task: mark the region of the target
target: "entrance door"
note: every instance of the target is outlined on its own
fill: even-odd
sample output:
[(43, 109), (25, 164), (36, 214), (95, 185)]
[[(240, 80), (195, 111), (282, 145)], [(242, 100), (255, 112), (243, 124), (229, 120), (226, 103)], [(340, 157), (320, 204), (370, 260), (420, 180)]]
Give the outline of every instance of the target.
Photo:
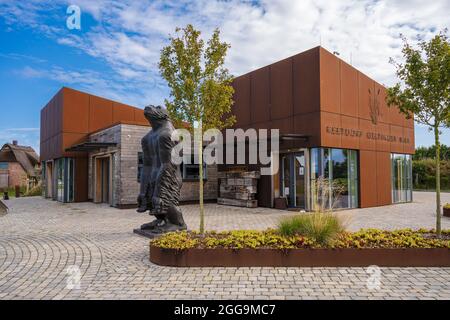
[(110, 157), (105, 157), (103, 158), (96, 158), (96, 186), (95, 203), (110, 203)]
[(281, 155), (282, 173), (281, 182), (282, 184), (281, 189), (283, 196), (288, 200), (288, 207), (306, 209), (306, 195), (305, 191), (306, 179), (305, 180), (306, 170), (305, 153), (303, 150), (298, 152)]
[(46, 197), (49, 198), (53, 198), (53, 162), (46, 162), (46, 171), (45, 169), (46, 175)]

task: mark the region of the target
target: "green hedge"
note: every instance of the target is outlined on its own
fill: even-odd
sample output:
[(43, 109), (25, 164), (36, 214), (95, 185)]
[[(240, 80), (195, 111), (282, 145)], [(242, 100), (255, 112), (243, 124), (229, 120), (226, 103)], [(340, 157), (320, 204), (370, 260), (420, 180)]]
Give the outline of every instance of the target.
[[(413, 174), (413, 185), (414, 189), (435, 190), (436, 180), (435, 159), (422, 159), (420, 160), (413, 160), (413, 166), (412, 170)], [(450, 160), (445, 160), (441, 162), (440, 171), (441, 177), (440, 181), (442, 190), (450, 190)]]
[(158, 238), (151, 241), (151, 245), (162, 248), (182, 250), (194, 248), (215, 249), (213, 248), (248, 249), (266, 248), (283, 250), (288, 249), (323, 248), (450, 248), (450, 230), (442, 230), (442, 239), (437, 239), (434, 230), (428, 230), (422, 229), (414, 231), (410, 229), (406, 229), (390, 231), (371, 229), (367, 229), (356, 232), (343, 232), (331, 242), (326, 244), (320, 243), (309, 237), (300, 235), (285, 236), (275, 230), (268, 230), (263, 231), (249, 230), (240, 230), (220, 232), (208, 232), (203, 235), (196, 232), (192, 232), (184, 231), (167, 233)]

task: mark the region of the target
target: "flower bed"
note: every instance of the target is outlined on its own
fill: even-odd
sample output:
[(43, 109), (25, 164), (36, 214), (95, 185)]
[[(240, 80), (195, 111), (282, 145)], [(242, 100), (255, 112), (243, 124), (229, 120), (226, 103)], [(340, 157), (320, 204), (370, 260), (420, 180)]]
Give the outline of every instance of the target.
[(450, 266), (450, 230), (443, 231), (443, 237), (439, 240), (432, 230), (419, 230), (415, 231), (408, 229), (392, 231), (384, 231), (371, 229), (351, 233), (347, 232), (342, 233), (328, 245), (321, 245), (313, 239), (298, 235), (290, 236), (284, 236), (274, 230), (260, 231), (249, 231), (209, 232), (203, 235), (193, 232), (181, 232), (169, 233), (151, 241), (150, 246), (150, 260), (157, 264), (175, 266), (325, 266), (367, 266), (373, 264), (381, 266)]

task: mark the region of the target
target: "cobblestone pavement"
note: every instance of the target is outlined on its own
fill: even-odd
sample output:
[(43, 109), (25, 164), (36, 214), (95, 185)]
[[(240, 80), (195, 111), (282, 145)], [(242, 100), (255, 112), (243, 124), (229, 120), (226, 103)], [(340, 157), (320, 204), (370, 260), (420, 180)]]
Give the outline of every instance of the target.
[[(200, 299), (204, 298), (221, 299), (418, 299), (450, 299), (450, 268), (381, 268), (381, 286), (370, 290), (367, 285), (371, 275), (363, 268), (174, 268), (153, 265), (148, 259), (148, 240), (132, 233), (132, 229), (148, 221), (148, 217), (130, 210), (121, 210), (91, 203), (71, 204), (62, 204), (35, 197), (10, 200), (6, 203), (11, 207), (10, 213), (0, 217), (0, 299)], [(400, 228), (405, 227), (434, 227), (433, 205), (434, 197), (433, 193), (414, 193), (415, 203), (375, 208), (343, 211), (339, 214), (350, 216), (349, 229), (365, 227)], [(207, 204), (206, 209), (206, 228), (219, 230), (240, 228), (263, 229), (275, 225), (279, 218), (293, 213), (267, 209), (243, 209)], [(182, 206), (188, 226), (198, 226), (197, 209), (195, 205)], [(443, 226), (450, 229), (450, 219), (443, 218)], [(450, 194), (443, 194), (443, 202), (450, 202)], [(76, 286), (78, 273), (80, 278), (80, 287)]]

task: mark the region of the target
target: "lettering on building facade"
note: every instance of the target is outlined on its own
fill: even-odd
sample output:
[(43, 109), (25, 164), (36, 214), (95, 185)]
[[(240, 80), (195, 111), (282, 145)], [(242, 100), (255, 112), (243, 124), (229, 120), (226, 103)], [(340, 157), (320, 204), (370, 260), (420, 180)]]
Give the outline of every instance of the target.
[(358, 130), (349, 128), (327, 126), (326, 131), (328, 134), (345, 136), (358, 138), (364, 135), (367, 139), (372, 140), (380, 140), (390, 142), (398, 142), (406, 144), (410, 143), (410, 139), (408, 137), (391, 135), (387, 134), (372, 132), (363, 132), (362, 130)]

